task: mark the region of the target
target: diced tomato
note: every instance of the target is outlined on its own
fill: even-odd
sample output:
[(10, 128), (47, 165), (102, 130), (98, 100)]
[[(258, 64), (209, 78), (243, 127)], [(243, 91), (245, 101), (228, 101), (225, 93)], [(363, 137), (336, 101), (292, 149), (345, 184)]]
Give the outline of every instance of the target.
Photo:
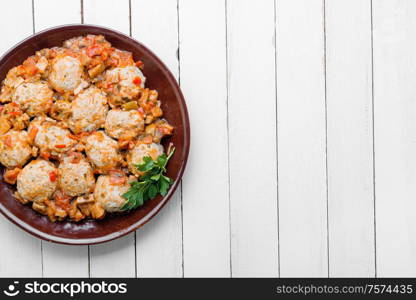
[(132, 53), (125, 51), (118, 51), (117, 53), (119, 57), (119, 67), (123, 67), (131, 65), (135, 64), (134, 63), (132, 55)]
[(111, 59), (107, 62), (109, 66), (117, 67), (119, 63), (119, 60), (116, 58), (109, 58)]
[(158, 131), (163, 134), (167, 135), (171, 134), (171, 130), (172, 131), (170, 128), (164, 127), (158, 127)]
[(82, 157), (82, 154), (78, 152), (71, 152), (68, 154), (71, 158), (72, 156), (72, 160), (71, 162), (75, 164), (80, 162)]
[(28, 134), (30, 139), (33, 141), (36, 137), (37, 134), (39, 130), (36, 126), (32, 126), (31, 129), (30, 129)]
[(107, 51), (103, 51), (101, 54), (101, 59), (104, 61), (108, 59), (109, 55)]
[(51, 156), (52, 155), (48, 152), (42, 152), (41, 151), (40, 156), (46, 160), (50, 160), (49, 159)]
[(22, 115), (22, 111), (18, 110), (16, 111), (12, 111), (8, 113), (13, 116), (18, 116)]
[(13, 145), (12, 139), (10, 135), (6, 135), (3, 139), (4, 144), (8, 147), (11, 148)]
[(142, 61), (140, 60), (139, 60), (135, 63), (138, 68), (143, 69), (144, 67), (144, 65)]
[(59, 144), (54, 146), (57, 148), (61, 148), (61, 149), (66, 147), (66, 145), (64, 144)]
[(49, 174), (50, 180), (51, 182), (55, 182), (57, 178), (57, 175), (55, 171), (51, 171)]
[(30, 57), (24, 61), (23, 64), (23, 68), (25, 69), (25, 73), (31, 76), (35, 75), (39, 70), (36, 66), (36, 60), (32, 57)]
[(151, 144), (153, 141), (153, 140), (152, 136), (149, 135), (143, 138), (143, 143), (147, 144)]
[(72, 57), (77, 58), (78, 54), (77, 56), (77, 53), (76, 53), (70, 49), (66, 49), (65, 52), (65, 54)]
[(122, 185), (126, 182), (126, 178), (124, 173), (120, 170), (111, 170), (109, 171), (110, 179), (110, 184), (113, 185)]
[(138, 76), (134, 78), (133, 83), (136, 85), (140, 85), (142, 81), (140, 77)]
[(103, 50), (101, 46), (99, 45), (93, 45), (89, 47), (86, 50), (87, 55), (90, 57), (96, 56), (97, 55), (101, 55), (101, 54)]
[(20, 168), (16, 168), (12, 170), (7, 170), (4, 174), (4, 178), (5, 182), (9, 183), (10, 184), (15, 184), (17, 179), (17, 177), (21, 171), (21, 169)]
[(4, 105), (0, 106), (0, 113), (4, 110), (4, 106), (2, 106)]
[(55, 202), (57, 206), (67, 211), (70, 209), (70, 203), (71, 197), (65, 194), (60, 190), (59, 190), (55, 192)]

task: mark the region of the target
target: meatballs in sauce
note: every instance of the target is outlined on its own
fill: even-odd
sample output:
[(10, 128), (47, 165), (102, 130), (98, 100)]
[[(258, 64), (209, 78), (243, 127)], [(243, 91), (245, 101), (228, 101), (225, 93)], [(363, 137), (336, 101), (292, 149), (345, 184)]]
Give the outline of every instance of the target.
[(78, 221), (88, 218), (101, 219), (107, 214), (120, 212), (127, 199), (122, 196), (130, 189), (130, 182), (138, 179), (142, 174), (136, 167), (148, 156), (155, 160), (165, 152), (161, 142), (162, 138), (172, 134), (174, 128), (164, 119), (158, 92), (147, 87), (143, 63), (129, 52), (114, 48), (102, 35), (88, 35), (72, 38), (64, 42), (62, 46), (44, 49), (27, 58), (22, 64), (10, 70), (1, 85), (0, 96), (0, 163), (4, 166), (3, 181), (16, 186), (15, 198), (23, 204), (28, 205), (41, 214), (48, 216), (51, 221), (71, 220)]

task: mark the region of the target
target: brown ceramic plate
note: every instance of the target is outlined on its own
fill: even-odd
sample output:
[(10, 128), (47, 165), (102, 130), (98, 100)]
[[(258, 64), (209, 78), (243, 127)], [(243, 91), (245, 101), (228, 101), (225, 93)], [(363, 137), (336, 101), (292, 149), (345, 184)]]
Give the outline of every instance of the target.
[(146, 84), (149, 88), (158, 90), (166, 119), (175, 127), (174, 135), (162, 141), (165, 147), (172, 141), (177, 149), (169, 163), (167, 175), (175, 180), (166, 197), (159, 196), (149, 201), (145, 205), (138, 209), (125, 214), (115, 215), (108, 215), (104, 220), (87, 220), (76, 223), (68, 221), (51, 223), (46, 216), (40, 215), (28, 206), (24, 206), (14, 199), (12, 187), (3, 181), (2, 175), (0, 175), (0, 212), (18, 226), (30, 233), (44, 240), (65, 244), (79, 245), (100, 243), (112, 240), (127, 234), (149, 221), (169, 200), (179, 184), (187, 161), (190, 144), (190, 128), (186, 105), (183, 96), (175, 79), (166, 66), (147, 48), (133, 39), (119, 32), (98, 26), (84, 25), (67, 25), (49, 29), (38, 33), (22, 41), (6, 53), (0, 60), (0, 81), (3, 81), (8, 71), (13, 67), (20, 64), (28, 57), (34, 54), (38, 50), (62, 45), (63, 41), (76, 36), (91, 34), (102, 34), (114, 47), (132, 52), (135, 60), (141, 59), (145, 66), (144, 73), (147, 79)]

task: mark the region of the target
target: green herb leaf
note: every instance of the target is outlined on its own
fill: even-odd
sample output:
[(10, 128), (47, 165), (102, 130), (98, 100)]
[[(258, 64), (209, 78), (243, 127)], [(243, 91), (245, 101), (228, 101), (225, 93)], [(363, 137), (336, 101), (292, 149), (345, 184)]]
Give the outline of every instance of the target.
[(136, 167), (139, 171), (145, 173), (140, 177), (139, 181), (135, 181), (131, 183), (131, 186), (127, 192), (122, 195), (126, 200), (121, 209), (123, 211), (134, 209), (142, 205), (147, 201), (154, 198), (159, 194), (165, 196), (173, 182), (172, 179), (164, 175), (166, 171), (166, 165), (176, 150), (173, 148), (168, 155), (164, 154), (160, 155), (155, 161), (149, 156), (143, 157), (143, 163), (136, 165)]

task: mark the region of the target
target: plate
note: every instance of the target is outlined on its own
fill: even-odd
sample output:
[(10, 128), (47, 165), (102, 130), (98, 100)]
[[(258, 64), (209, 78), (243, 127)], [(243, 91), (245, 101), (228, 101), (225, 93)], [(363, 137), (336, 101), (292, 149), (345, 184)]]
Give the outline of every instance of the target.
[(66, 40), (73, 37), (89, 34), (102, 35), (116, 48), (132, 52), (135, 60), (143, 60), (147, 87), (158, 90), (164, 112), (164, 116), (175, 129), (173, 137), (165, 138), (162, 143), (166, 147), (171, 141), (177, 149), (169, 162), (167, 175), (175, 181), (165, 197), (159, 195), (141, 207), (128, 213), (122, 214), (107, 215), (103, 220), (85, 220), (76, 223), (70, 221), (50, 222), (48, 218), (35, 212), (30, 206), (23, 205), (13, 197), (14, 188), (3, 181), (3, 170), (1, 170), (0, 181), (0, 212), (12, 222), (31, 234), (41, 239), (57, 243), (73, 245), (82, 245), (103, 243), (123, 236), (137, 229), (146, 223), (157, 214), (172, 196), (180, 183), (187, 161), (190, 145), (190, 125), (185, 101), (180, 89), (174, 77), (162, 61), (151, 51), (139, 42), (124, 34), (104, 27), (92, 25), (65, 25), (44, 30), (20, 42), (6, 53), (0, 60), (0, 82), (4, 79), (10, 69), (20, 64), (27, 58), (39, 50), (61, 45)]

